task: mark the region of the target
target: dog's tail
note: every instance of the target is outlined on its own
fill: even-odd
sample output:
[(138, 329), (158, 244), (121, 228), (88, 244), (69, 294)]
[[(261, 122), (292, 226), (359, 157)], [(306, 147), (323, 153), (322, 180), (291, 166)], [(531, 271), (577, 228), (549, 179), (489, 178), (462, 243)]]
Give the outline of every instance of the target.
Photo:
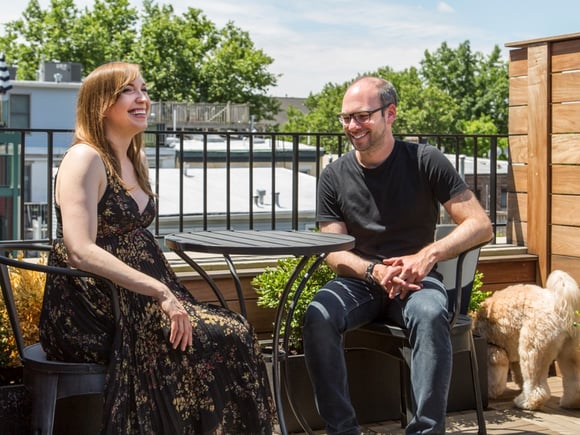
[(567, 273), (561, 270), (553, 270), (547, 278), (546, 288), (554, 292), (555, 297), (558, 302), (556, 306), (562, 311), (562, 315), (570, 320), (565, 323), (570, 325), (575, 321), (576, 315), (576, 311), (580, 311), (580, 289), (576, 281)]

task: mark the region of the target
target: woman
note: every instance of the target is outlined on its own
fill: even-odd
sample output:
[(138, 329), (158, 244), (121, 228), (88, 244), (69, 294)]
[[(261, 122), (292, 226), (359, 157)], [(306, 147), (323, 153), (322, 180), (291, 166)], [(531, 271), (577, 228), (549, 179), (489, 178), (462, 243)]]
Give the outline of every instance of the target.
[(153, 236), (147, 229), (155, 217), (155, 202), (148, 180), (147, 160), (143, 148), (143, 136), (150, 110), (150, 101), (137, 65), (119, 62), (100, 66), (86, 78), (79, 92), (75, 133), (72, 146), (63, 157), (55, 182), (55, 204), (58, 230), (48, 262), (53, 265), (74, 267), (106, 277), (117, 285), (120, 295), (121, 319), (118, 326), (113, 321), (107, 288), (95, 281), (80, 282), (56, 275), (47, 280), (40, 324), (42, 346), (50, 359), (110, 364), (104, 407), (103, 434), (271, 433), (275, 414), (265, 367), (253, 331), (242, 316), (220, 307), (199, 303), (178, 281)]

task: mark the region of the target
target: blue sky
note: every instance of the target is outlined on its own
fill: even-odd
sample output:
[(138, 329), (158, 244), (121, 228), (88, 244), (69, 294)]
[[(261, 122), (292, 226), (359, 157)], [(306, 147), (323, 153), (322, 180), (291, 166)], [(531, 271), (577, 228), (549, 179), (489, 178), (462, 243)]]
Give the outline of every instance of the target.
[[(176, 13), (182, 13), (188, 7), (200, 8), (208, 18), (221, 27), (228, 21), (234, 21), (237, 26), (249, 32), (256, 46), (275, 59), (269, 71), (282, 75), (276, 88), (271, 90), (271, 96), (307, 97), (310, 92), (319, 92), (326, 83), (341, 83), (355, 77), (359, 73), (373, 71), (382, 66), (389, 66), (396, 70), (418, 65), (426, 49), (433, 52), (444, 42), (454, 49), (462, 42), (469, 40), (473, 51), (489, 54), (495, 45), (499, 46), (507, 60), (508, 49), (503, 46), (507, 43), (580, 32), (580, 2), (576, 0), (555, 0), (549, 1), (527, 0), (449, 0), (445, 1), (427, 0), (417, 1), (394, 0), (156, 0), (161, 4), (172, 4)], [(12, 0), (4, 2), (0, 23), (19, 18), (27, 2)], [(92, 0), (74, 0), (80, 6), (92, 4)], [(49, 0), (38, 0), (44, 8), (49, 4)], [(141, 5), (141, 0), (130, 0), (133, 5)]]

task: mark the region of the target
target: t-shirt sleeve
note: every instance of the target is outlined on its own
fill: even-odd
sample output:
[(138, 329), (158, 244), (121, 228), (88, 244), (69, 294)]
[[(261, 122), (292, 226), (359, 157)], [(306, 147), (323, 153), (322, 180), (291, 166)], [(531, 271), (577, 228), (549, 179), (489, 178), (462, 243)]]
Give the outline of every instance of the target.
[(339, 199), (337, 195), (337, 184), (336, 175), (333, 169), (332, 165), (328, 165), (321, 173), (318, 185), (318, 201), (317, 222), (321, 222), (344, 221), (343, 215), (340, 209), (339, 203)]
[(439, 202), (442, 204), (469, 188), (447, 157), (439, 150), (435, 146), (427, 145), (423, 150), (420, 161), (424, 167), (424, 171), (427, 177), (433, 191)]

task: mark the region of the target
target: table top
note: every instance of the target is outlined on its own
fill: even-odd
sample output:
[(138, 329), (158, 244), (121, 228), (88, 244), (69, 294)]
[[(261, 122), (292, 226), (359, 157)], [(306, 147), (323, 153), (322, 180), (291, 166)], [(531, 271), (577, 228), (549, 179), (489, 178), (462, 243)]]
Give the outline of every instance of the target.
[(221, 231), (200, 231), (176, 233), (165, 237), (165, 243), (168, 248), (175, 251), (192, 251), (219, 254), (244, 254), (267, 255), (311, 255), (351, 249), (355, 246), (355, 240), (351, 235), (305, 231), (262, 230), (225, 230)]

